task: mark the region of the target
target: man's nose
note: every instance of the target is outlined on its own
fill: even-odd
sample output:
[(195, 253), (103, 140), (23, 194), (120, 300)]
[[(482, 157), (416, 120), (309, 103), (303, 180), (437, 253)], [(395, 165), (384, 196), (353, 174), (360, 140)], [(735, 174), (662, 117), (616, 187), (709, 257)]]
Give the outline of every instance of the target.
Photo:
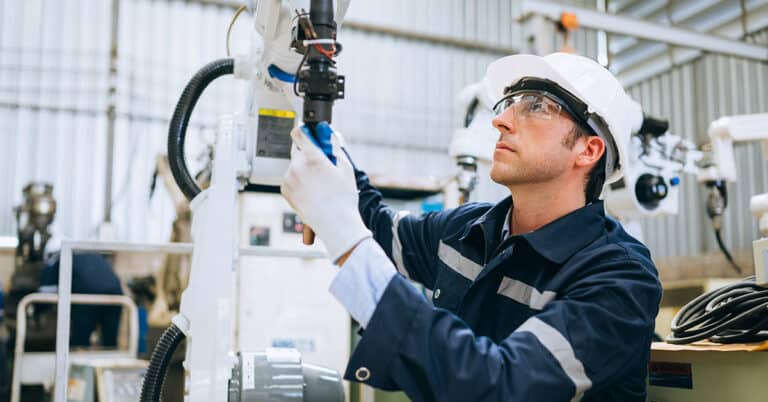
[(515, 129), (515, 120), (513, 108), (509, 108), (494, 118), (492, 122), (493, 127), (497, 129), (501, 133), (512, 133)]

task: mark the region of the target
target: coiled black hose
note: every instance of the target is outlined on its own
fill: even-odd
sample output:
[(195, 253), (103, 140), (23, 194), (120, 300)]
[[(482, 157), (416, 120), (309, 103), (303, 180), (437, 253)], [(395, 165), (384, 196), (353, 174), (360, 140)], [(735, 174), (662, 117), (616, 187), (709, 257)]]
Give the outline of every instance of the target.
[(140, 398), (140, 402), (159, 402), (161, 398), (164, 383), (171, 358), (178, 346), (185, 337), (184, 333), (172, 323), (163, 333), (159, 339), (153, 351), (148, 368), (143, 381)]
[(218, 59), (209, 63), (199, 70), (187, 84), (177, 104), (170, 124), (168, 136), (168, 152), (169, 164), (176, 183), (188, 200), (192, 200), (201, 190), (187, 169), (184, 156), (184, 147), (186, 132), (192, 112), (197, 101), (205, 89), (215, 78), (234, 73), (234, 58)]
[(672, 334), (667, 337), (667, 342), (675, 344), (685, 344), (707, 339), (713, 342), (722, 343), (731, 343), (754, 342), (768, 340), (768, 289), (757, 285), (755, 277), (751, 275), (740, 282), (700, 295), (684, 306), (674, 317), (671, 324)]

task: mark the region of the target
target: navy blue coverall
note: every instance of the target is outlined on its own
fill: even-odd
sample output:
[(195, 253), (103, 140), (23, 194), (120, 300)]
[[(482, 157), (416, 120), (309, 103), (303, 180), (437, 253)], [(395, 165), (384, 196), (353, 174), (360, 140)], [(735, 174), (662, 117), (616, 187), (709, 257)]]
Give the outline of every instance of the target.
[[(362, 218), (400, 273), (389, 282), (348, 365), (345, 378), (386, 390), (402, 390), (414, 401), (466, 402), (483, 401), (623, 401), (645, 401), (645, 381), (655, 320), (661, 296), (661, 286), (648, 249), (624, 231), (618, 223), (605, 215), (602, 201), (594, 202), (527, 234), (509, 237), (502, 242), (501, 231), (512, 202), (510, 197), (497, 204), (469, 203), (456, 209), (416, 216), (397, 213), (382, 203), (382, 197), (363, 172), (356, 170)], [(432, 291), (432, 304), (406, 280), (416, 281)]]
[[(72, 304), (71, 309), (71, 323), (70, 346), (85, 347), (90, 346), (90, 335), (97, 327), (101, 327), (101, 347), (114, 348), (117, 344), (122, 307), (111, 305), (92, 305)], [(113, 270), (111, 263), (101, 255), (93, 253), (73, 253), (72, 268), (72, 294), (100, 294), (119, 295), (123, 294), (119, 279)], [(41, 276), (41, 286), (57, 286), (59, 278), (59, 257), (44, 269)]]

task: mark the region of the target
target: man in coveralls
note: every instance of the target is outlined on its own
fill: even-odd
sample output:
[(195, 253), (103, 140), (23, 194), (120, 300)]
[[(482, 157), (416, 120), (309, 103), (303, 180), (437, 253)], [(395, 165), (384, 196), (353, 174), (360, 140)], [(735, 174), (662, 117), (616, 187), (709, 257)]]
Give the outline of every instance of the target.
[[(369, 184), (366, 174), (353, 167), (342, 150), (338, 136), (332, 135), (334, 165), (300, 128), (293, 131), (292, 161), (282, 183), (282, 193), (323, 242), (340, 271), (329, 289), (364, 329), (362, 339), (351, 357), (345, 378), (385, 390), (402, 390), (414, 401), (552, 401), (645, 401), (645, 380), (661, 287), (648, 248), (626, 233), (618, 222), (605, 216), (603, 203), (599, 198), (603, 185), (620, 180), (630, 133), (631, 100), (611, 73), (592, 60), (580, 56), (558, 53), (545, 56), (513, 55), (490, 64), (484, 82), (493, 99), (498, 100), (493, 126), (499, 131), (490, 178), (509, 189), (511, 196), (496, 204), (470, 203), (451, 210), (417, 216), (395, 212), (382, 203), (381, 194)], [(433, 292), (431, 304), (407, 280), (418, 281)], [(322, 123), (317, 130), (331, 130)]]

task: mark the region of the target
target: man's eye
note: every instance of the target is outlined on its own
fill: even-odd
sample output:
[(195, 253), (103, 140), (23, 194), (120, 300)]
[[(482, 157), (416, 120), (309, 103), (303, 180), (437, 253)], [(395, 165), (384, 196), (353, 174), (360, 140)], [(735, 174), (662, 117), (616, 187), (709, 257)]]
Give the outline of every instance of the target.
[(543, 113), (547, 111), (548, 110), (547, 105), (543, 102), (532, 102), (529, 107), (529, 111), (533, 113)]

